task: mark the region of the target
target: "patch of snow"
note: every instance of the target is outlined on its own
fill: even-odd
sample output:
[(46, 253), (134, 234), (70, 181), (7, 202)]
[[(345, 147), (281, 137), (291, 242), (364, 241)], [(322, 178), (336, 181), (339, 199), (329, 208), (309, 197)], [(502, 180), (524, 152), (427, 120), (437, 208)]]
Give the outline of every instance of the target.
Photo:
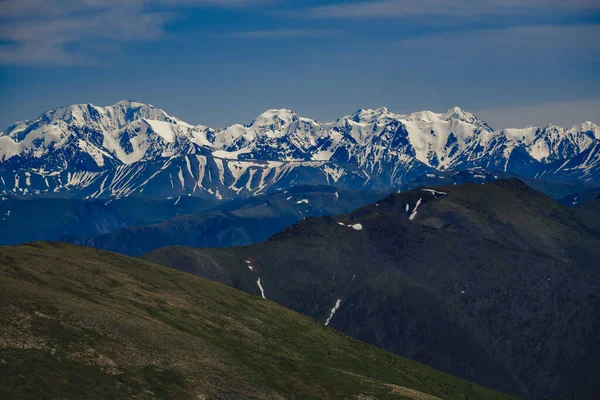
[(175, 143), (175, 136), (172, 129), (172, 124), (168, 122), (162, 121), (153, 120), (145, 119), (145, 122), (151, 126), (153, 131), (165, 141), (169, 143)]
[(179, 181), (180, 179), (181, 188), (184, 189), (185, 189), (185, 184), (183, 174), (183, 172), (181, 168), (179, 168), (178, 175)]
[(211, 152), (214, 157), (231, 160), (237, 160), (239, 155), (244, 154), (250, 153), (252, 150), (251, 148), (247, 148), (236, 151), (232, 151), (218, 150)]
[(423, 189), (421, 190), (432, 193), (437, 199), (438, 195), (441, 196), (447, 195), (447, 193), (445, 192), (437, 191), (433, 189)]
[(262, 298), (266, 299), (264, 292), (264, 290), (261, 284), (261, 279), (259, 278), (258, 277), (257, 284), (261, 292)]
[(303, 199), (298, 201), (297, 200), (296, 204), (300, 204), (304, 203), (305, 204), (309, 204), (309, 200), (305, 199)]
[(322, 150), (320, 151), (319, 151), (313, 155), (312, 160), (325, 161), (326, 161), (330, 160), (333, 154), (333, 152), (332, 151)]
[(326, 320), (325, 325), (326, 326), (328, 326), (331, 320), (335, 313), (338, 309), (339, 308), (341, 303), (341, 299), (337, 299), (336, 303), (332, 309), (331, 309), (329, 318)]
[(345, 170), (343, 168), (339, 168), (333, 167), (329, 165), (325, 165), (323, 169), (324, 172), (327, 178), (329, 184), (329, 178), (331, 177), (332, 181), (333, 180), (336, 184), (340, 178), (345, 174)]
[(409, 220), (414, 220), (415, 216), (416, 218), (418, 208), (420, 205), (422, 201), (422, 199), (419, 199), (416, 204), (410, 216), (409, 215)]
[(362, 224), (358, 223), (359, 224), (355, 224), (351, 226), (353, 229), (359, 231), (363, 229), (363, 228)]

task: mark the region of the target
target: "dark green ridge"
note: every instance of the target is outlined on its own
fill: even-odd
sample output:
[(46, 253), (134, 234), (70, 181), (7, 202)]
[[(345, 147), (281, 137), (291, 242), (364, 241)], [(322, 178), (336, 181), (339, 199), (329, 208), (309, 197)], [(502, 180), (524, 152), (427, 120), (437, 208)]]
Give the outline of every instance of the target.
[[(484, 184), (451, 185), (433, 188), (444, 195), (418, 189), (393, 195), (347, 214), (332, 217), (310, 218), (283, 230), (266, 241), (252, 246), (222, 249), (168, 247), (143, 255), (144, 259), (220, 282), (256, 295), (261, 295), (255, 280), (259, 277), (269, 299), (325, 323), (338, 298), (342, 303), (330, 322), (331, 326), (353, 337), (468, 380), (522, 397), (538, 399), (595, 399), (600, 375), (600, 233), (597, 222), (600, 209), (592, 205), (570, 208), (532, 189), (519, 180), (509, 179)], [(347, 226), (358, 223), (364, 228), (358, 231)], [(420, 199), (420, 204), (414, 218), (410, 217)]]
[(510, 397), (362, 343), (273, 302), (232, 289), (226, 286), (133, 258), (75, 245), (46, 242), (36, 242), (19, 246), (0, 248), (0, 398), (15, 399), (131, 399), (325, 399), (329, 398), (358, 399), (506, 399)]

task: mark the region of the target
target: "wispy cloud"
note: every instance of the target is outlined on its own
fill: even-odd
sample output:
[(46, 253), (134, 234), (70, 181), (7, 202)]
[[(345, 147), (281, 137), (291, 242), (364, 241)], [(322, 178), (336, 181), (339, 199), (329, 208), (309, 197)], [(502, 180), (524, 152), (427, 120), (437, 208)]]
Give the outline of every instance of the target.
[(231, 32), (220, 35), (224, 37), (239, 38), (261, 38), (278, 39), (301, 38), (321, 38), (336, 35), (334, 30), (319, 29), (287, 28), (289, 29), (256, 30), (252, 31)]
[[(483, 118), (494, 127), (501, 128), (510, 128), (526, 126), (530, 124), (540, 126), (544, 126), (550, 123), (559, 124), (566, 127), (592, 119), (594, 123), (600, 121), (600, 98), (592, 98), (590, 99), (550, 102), (546, 103), (490, 109), (473, 111), (479, 116)], [(506, 121), (510, 121), (508, 127)]]
[(317, 18), (390, 18), (424, 16), (482, 17), (486, 16), (503, 15), (508, 16), (541, 12), (545, 14), (549, 12), (579, 11), (584, 10), (600, 10), (600, 3), (596, 0), (461, 0), (452, 1), (441, 0), (378, 0), (374, 1), (351, 2), (334, 4), (315, 7), (307, 11), (306, 15)]
[(182, 15), (178, 12), (181, 7), (222, 7), (236, 8), (267, 5), (278, 0), (87, 0), (0, 0), (0, 51), (0, 63), (9, 64), (82, 64), (97, 63), (101, 57), (90, 56), (90, 52), (96, 54), (107, 48), (109, 53), (117, 52), (120, 45), (127, 42), (156, 40), (164, 36), (166, 25)]
[(567, 26), (561, 25), (533, 25), (498, 28), (480, 29), (475, 33), (468, 31), (433, 33), (398, 40), (396, 43), (407, 48), (417, 48), (421, 50), (433, 51), (441, 57), (447, 57), (447, 52), (456, 53), (457, 49), (462, 53), (468, 52), (488, 58), (495, 56), (497, 51), (505, 51), (510, 54), (517, 54), (521, 51), (533, 56), (532, 50), (571, 50), (574, 56), (578, 55), (581, 57), (593, 55), (597, 56), (600, 52), (600, 43), (596, 38), (600, 37), (600, 24), (592, 25)]

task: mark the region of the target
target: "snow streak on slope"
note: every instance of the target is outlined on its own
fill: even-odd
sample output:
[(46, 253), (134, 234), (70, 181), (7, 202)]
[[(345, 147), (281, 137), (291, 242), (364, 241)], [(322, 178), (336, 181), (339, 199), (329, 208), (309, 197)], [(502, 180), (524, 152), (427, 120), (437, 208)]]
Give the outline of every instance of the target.
[(422, 201), (422, 199), (419, 199), (416, 204), (410, 216), (409, 215), (409, 220), (414, 220), (415, 216), (416, 217), (418, 209)]
[(266, 299), (264, 290), (261, 284), (261, 280), (259, 277), (257, 280), (257, 284), (260, 290), (262, 298)]
[(332, 318), (339, 307), (340, 307), (341, 303), (341, 299), (337, 299), (336, 302), (336, 303), (330, 312), (330, 316), (327, 319), (325, 323), (326, 326), (328, 326)]

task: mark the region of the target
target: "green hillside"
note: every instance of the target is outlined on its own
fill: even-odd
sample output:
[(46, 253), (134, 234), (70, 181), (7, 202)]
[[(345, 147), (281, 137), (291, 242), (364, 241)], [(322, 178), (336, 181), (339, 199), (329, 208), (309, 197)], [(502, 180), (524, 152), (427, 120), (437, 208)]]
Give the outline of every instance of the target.
[(393, 195), (345, 215), (307, 219), (284, 230), (264, 242), (252, 246), (222, 249), (165, 248), (143, 255), (144, 259), (220, 282), (259, 296), (258, 277), (267, 298), (333, 327), (355, 338), (470, 381), (526, 398), (595, 399), (600, 371), (600, 297), (597, 292), (600, 285), (600, 235), (592, 224), (598, 209), (593, 207), (579, 210), (569, 208), (515, 180), (501, 180), (484, 185), (472, 184), (420, 189)]
[(32, 244), (0, 248), (0, 382), (0, 398), (97, 399), (137, 398), (192, 399), (372, 398), (447, 399), (505, 399), (509, 397), (359, 342), (277, 304), (194, 276), (117, 254), (66, 244), (38, 242)]

